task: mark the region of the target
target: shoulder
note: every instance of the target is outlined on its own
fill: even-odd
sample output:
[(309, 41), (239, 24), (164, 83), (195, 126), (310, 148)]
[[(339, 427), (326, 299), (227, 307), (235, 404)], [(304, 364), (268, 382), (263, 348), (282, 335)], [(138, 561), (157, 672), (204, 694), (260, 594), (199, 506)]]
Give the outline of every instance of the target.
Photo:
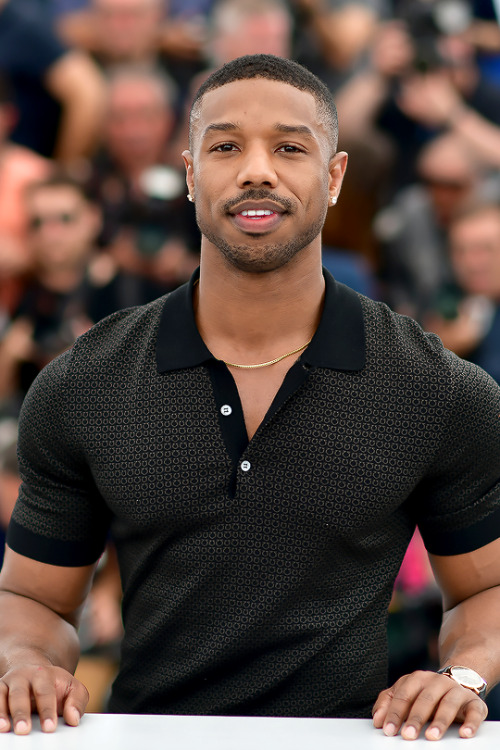
[(15, 71), (40, 73), (46, 67), (67, 51), (66, 46), (60, 41), (43, 12), (35, 4), (10, 1), (5, 5), (0, 14), (0, 32), (2, 43), (0, 50), (0, 59), (6, 64), (11, 63)]
[(436, 359), (442, 356), (444, 349), (442, 342), (437, 335), (424, 331), (418, 322), (409, 317), (395, 312), (385, 303), (373, 300), (362, 295), (358, 295), (362, 306), (365, 327), (367, 352), (380, 353), (388, 353), (393, 352), (410, 357), (420, 357)]
[(57, 380), (60, 388), (65, 378), (90, 380), (102, 377), (116, 378), (118, 381), (131, 376), (131, 371), (143, 364), (148, 357), (154, 360), (157, 330), (166, 295), (146, 305), (120, 310), (104, 318), (77, 339), (73, 346), (46, 366), (37, 379), (39, 387)]
[(425, 398), (431, 395), (450, 407), (452, 413), (459, 413), (462, 408), (470, 413), (485, 407), (489, 413), (497, 419), (500, 406), (500, 388), (493, 378), (480, 367), (459, 357), (445, 347), (437, 335), (423, 330), (419, 324), (411, 318), (394, 312), (385, 304), (359, 295), (364, 314), (366, 355), (367, 367), (376, 373), (386, 372), (392, 376), (393, 381), (404, 381), (412, 387), (415, 392), (420, 391)]

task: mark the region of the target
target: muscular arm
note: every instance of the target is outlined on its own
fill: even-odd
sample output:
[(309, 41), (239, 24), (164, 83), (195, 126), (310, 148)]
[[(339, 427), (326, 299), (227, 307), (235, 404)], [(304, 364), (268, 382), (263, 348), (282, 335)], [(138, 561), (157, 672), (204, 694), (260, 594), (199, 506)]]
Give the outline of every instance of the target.
[[(472, 668), (486, 680), (490, 690), (500, 679), (500, 539), (470, 553), (446, 557), (430, 555), (436, 579), (443, 593), (444, 616), (440, 636), (440, 665), (462, 665)], [(487, 710), (484, 702), (470, 690), (460, 686), (448, 677), (431, 672), (416, 672), (401, 678), (393, 687), (381, 693), (374, 707), (374, 725), (383, 728), (387, 735), (395, 734), (400, 728), (404, 739), (415, 739), (426, 722), (431, 721), (424, 735), (429, 739), (439, 739), (454, 721), (461, 723), (460, 737), (473, 737), (481, 722), (486, 718)]]
[(52, 96), (59, 101), (62, 107), (61, 122), (57, 138), (55, 158), (64, 163), (68, 163), (91, 154), (97, 143), (101, 129), (105, 99), (105, 83), (97, 67), (85, 53), (77, 51), (70, 51), (54, 63), (46, 73), (45, 83)]
[(0, 699), (0, 731), (9, 731), (12, 723), (17, 734), (27, 734), (31, 728), (31, 693), (44, 731), (53, 731), (57, 724), (57, 716), (62, 715), (68, 724), (77, 725), (88, 701), (87, 689), (72, 676), (79, 657), (79, 644), (76, 629), (78, 624), (80, 611), (90, 587), (95, 566), (68, 568), (40, 563), (20, 555), (7, 548), (3, 567), (0, 574)]

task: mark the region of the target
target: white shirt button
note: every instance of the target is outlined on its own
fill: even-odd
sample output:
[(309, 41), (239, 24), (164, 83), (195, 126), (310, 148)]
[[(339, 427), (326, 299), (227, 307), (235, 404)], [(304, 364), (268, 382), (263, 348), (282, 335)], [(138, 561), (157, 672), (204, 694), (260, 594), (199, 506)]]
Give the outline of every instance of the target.
[(230, 416), (232, 413), (232, 408), (230, 405), (226, 404), (225, 404), (221, 407), (220, 411), (223, 416)]
[(251, 464), (249, 461), (245, 460), (243, 462), (242, 460), (241, 467), (242, 471), (246, 472), (250, 470), (251, 466)]

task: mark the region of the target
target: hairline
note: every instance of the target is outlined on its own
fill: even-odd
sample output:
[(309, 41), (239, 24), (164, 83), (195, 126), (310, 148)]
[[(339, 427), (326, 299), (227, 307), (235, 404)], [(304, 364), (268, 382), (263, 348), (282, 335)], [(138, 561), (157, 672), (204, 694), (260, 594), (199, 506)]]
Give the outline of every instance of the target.
[[(221, 72), (233, 66), (234, 60), (213, 73), (200, 87), (196, 93), (192, 104), (189, 121), (189, 148), (192, 154), (194, 150), (194, 132), (196, 123), (200, 119), (202, 106), (205, 95), (231, 83), (242, 81), (259, 79), (273, 81), (291, 86), (296, 89), (310, 94), (315, 100), (317, 114), (326, 131), (329, 145), (330, 157), (334, 156), (337, 152), (338, 132), (338, 122), (336, 108), (329, 92), (324, 83), (305, 68), (305, 79), (303, 83), (290, 77), (290, 80), (285, 80), (284, 75), (275, 75), (271, 72), (259, 70), (252, 71), (248, 70), (242, 74), (229, 74), (226, 81), (221, 76)], [(292, 67), (303, 68), (296, 63), (280, 58), (274, 58), (282, 62), (282, 70), (288, 64)], [(257, 55), (247, 57), (262, 58), (272, 58), (272, 56)], [(307, 85), (307, 76), (311, 76), (311, 85)]]

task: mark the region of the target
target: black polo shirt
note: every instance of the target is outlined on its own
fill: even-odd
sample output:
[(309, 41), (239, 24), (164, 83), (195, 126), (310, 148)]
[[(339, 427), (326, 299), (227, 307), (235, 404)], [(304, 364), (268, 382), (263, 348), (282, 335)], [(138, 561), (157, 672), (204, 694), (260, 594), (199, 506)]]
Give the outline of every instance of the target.
[(417, 324), (335, 282), (327, 273), (323, 316), (312, 342), (291, 368), (269, 412), (251, 441), (247, 441), (237, 389), (226, 367), (211, 356), (196, 328), (191, 302), (193, 282), (144, 307), (120, 312), (99, 323), (41, 373), (26, 399), (21, 420), (19, 448), (23, 482), (7, 541), (16, 552), (56, 565), (83, 565), (97, 560), (110, 528), (116, 544), (123, 578), (125, 631), (120, 672), (112, 690), (111, 711), (128, 712), (308, 716), (369, 716), (372, 703), (386, 682), (386, 615), (393, 583), (416, 523), (430, 552), (446, 555), (470, 551), (500, 536), (500, 389), (483, 371), (444, 350), (436, 336), (424, 334)]

